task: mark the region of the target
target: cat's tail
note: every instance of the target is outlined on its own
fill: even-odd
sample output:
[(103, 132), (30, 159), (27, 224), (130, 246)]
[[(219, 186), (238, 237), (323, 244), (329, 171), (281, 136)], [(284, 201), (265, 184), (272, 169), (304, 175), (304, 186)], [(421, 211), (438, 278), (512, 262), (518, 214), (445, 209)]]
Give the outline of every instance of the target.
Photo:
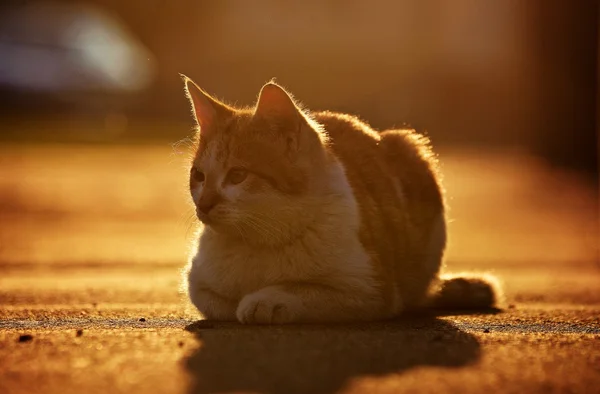
[(498, 278), (489, 274), (464, 273), (464, 274), (442, 275), (432, 289), (428, 298), (427, 306), (436, 309), (454, 309), (458, 310), (499, 308), (503, 302), (503, 292)]

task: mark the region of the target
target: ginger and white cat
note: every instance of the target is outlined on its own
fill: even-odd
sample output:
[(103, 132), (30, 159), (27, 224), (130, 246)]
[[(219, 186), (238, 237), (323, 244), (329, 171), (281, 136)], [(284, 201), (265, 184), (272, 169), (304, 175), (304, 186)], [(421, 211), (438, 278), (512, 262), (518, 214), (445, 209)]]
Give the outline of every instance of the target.
[(438, 278), (446, 241), (445, 204), (435, 159), (427, 139), (411, 130), (376, 131), (354, 116), (331, 112), (311, 112), (301, 109), (288, 92), (274, 82), (264, 84), (255, 107), (243, 109), (233, 108), (211, 97), (188, 78), (183, 77), (198, 127), (196, 151), (190, 173), (190, 188), (197, 215), (203, 225), (186, 273), (190, 300), (207, 319), (268, 324), (301, 322), (352, 321), (390, 318), (406, 310), (429, 306), (459, 308), (492, 307), (498, 296), (491, 280), (476, 276)]

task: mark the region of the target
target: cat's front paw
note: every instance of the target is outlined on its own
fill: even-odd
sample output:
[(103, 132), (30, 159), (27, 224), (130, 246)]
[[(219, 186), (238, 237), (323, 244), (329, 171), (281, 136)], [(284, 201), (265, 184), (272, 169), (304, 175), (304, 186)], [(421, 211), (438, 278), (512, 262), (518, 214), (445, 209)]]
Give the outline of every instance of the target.
[(283, 324), (297, 321), (302, 307), (302, 303), (300, 299), (294, 295), (283, 291), (274, 287), (267, 287), (243, 297), (238, 306), (236, 313), (237, 318), (241, 323), (248, 324)]

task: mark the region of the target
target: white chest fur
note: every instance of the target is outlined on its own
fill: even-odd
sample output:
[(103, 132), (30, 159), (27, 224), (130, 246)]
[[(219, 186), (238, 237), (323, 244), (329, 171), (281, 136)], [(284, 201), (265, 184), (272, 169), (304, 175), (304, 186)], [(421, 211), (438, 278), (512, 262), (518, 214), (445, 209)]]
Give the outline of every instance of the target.
[(375, 287), (373, 269), (368, 256), (358, 238), (358, 218), (353, 208), (352, 213), (346, 212), (329, 215), (308, 228), (302, 235), (289, 244), (275, 247), (258, 247), (223, 237), (211, 232), (205, 232), (200, 237), (197, 251), (191, 262), (189, 277), (191, 287), (208, 289), (228, 299), (239, 300), (245, 295), (270, 285), (288, 282), (300, 282), (326, 284), (332, 286), (359, 288), (363, 291)]

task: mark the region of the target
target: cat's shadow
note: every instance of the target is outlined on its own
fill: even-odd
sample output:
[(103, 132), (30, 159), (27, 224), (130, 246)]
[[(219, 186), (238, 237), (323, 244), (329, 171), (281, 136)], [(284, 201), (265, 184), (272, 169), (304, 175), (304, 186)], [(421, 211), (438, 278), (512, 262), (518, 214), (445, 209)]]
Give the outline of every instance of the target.
[(263, 393), (330, 393), (342, 389), (352, 378), (400, 373), (414, 367), (427, 365), (454, 368), (475, 362), (480, 357), (480, 345), (474, 336), (461, 330), (451, 323), (433, 316), (420, 315), (384, 322), (340, 325), (244, 326), (233, 323), (218, 323), (199, 321), (185, 328), (200, 340), (200, 347), (185, 360), (185, 365), (191, 376), (190, 393), (256, 392)]

